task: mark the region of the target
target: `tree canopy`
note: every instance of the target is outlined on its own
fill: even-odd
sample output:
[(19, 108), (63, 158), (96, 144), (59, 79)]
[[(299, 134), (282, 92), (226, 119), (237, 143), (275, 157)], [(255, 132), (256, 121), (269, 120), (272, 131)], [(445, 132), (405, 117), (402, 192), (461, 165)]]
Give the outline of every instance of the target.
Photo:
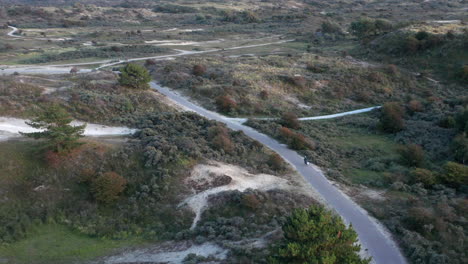
[(39, 132), (21, 133), (22, 135), (36, 139), (46, 139), (46, 148), (54, 152), (60, 153), (67, 152), (82, 144), (77, 140), (82, 137), (86, 124), (78, 126), (74, 126), (70, 125), (73, 119), (71, 117), (64, 109), (56, 105), (52, 105), (41, 112), (27, 124), (34, 128), (43, 130)]
[(370, 262), (370, 259), (361, 259), (359, 255), (360, 247), (357, 234), (351, 227), (346, 227), (341, 218), (320, 206), (313, 206), (308, 209), (296, 209), (288, 218), (282, 228), (285, 236), (273, 250), (273, 253), (269, 260), (273, 264), (285, 263), (294, 264), (337, 264), (341, 263), (354, 264), (366, 264)]
[(151, 81), (151, 77), (148, 71), (144, 67), (137, 64), (132, 64), (130, 63), (121, 69), (121, 74), (119, 79), (119, 83), (124, 86), (126, 86), (137, 89), (148, 89), (149, 87), (148, 83)]

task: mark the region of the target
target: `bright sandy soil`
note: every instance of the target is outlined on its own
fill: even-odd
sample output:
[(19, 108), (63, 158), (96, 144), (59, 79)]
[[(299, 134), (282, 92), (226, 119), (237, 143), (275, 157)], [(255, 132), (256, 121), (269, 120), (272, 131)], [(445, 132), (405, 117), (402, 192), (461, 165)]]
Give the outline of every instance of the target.
[(193, 221), (191, 228), (195, 228), (203, 212), (208, 207), (208, 200), (211, 195), (215, 195), (227, 191), (237, 190), (242, 192), (248, 189), (255, 189), (265, 191), (275, 189), (292, 190), (306, 194), (306, 192), (301, 190), (301, 187), (295, 186), (295, 184), (289, 180), (272, 175), (264, 174), (252, 174), (243, 168), (233, 165), (212, 161), (207, 164), (199, 164), (192, 170), (191, 175), (186, 181), (187, 183), (194, 182), (201, 184), (208, 184), (213, 182), (218, 177), (226, 175), (232, 178), (231, 182), (229, 184), (213, 188), (197, 193), (193, 189), (193, 194), (186, 198), (179, 206), (183, 206), (186, 205), (194, 211), (196, 215)]
[[(32, 132), (36, 132), (40, 131), (29, 126), (25, 123), (27, 120), (15, 118), (7, 117), (0, 117), (0, 141), (5, 140), (12, 138), (21, 136), (18, 132), (25, 132), (27, 133)], [(84, 135), (87, 136), (98, 136), (121, 135), (126, 135), (134, 133), (137, 130), (124, 127), (113, 127), (96, 124), (92, 124), (88, 123), (85, 130)], [(73, 120), (72, 125), (81, 125), (85, 123)]]
[(187, 255), (194, 254), (205, 257), (212, 256), (221, 261), (227, 257), (228, 250), (222, 248), (214, 244), (209, 242), (199, 245), (195, 245), (189, 242), (169, 242), (163, 244), (144, 249), (140, 249), (132, 251), (123, 252), (117, 255), (106, 258), (103, 262), (107, 264), (128, 263), (164, 263), (177, 264), (181, 263)]

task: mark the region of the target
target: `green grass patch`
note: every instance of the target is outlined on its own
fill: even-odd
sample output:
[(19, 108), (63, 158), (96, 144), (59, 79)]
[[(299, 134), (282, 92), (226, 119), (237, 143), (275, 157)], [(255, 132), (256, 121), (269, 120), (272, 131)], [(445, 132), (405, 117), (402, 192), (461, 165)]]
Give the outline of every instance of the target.
[(383, 180), (384, 174), (385, 173), (380, 172), (372, 171), (364, 169), (351, 169), (344, 172), (348, 177), (351, 181), (352, 183), (357, 184), (366, 184), (370, 182), (378, 182)]
[(357, 134), (352, 133), (352, 134), (347, 136), (341, 137), (337, 137), (332, 139), (336, 144), (340, 146), (344, 149), (351, 149), (359, 147), (360, 148), (369, 148), (373, 150), (380, 151), (386, 154), (396, 154), (397, 146), (399, 146), (389, 138), (384, 135), (366, 134)]
[(31, 141), (9, 140), (11, 141), (0, 142), (0, 183), (5, 186), (9, 182), (22, 180), (27, 175), (43, 166), (42, 161), (35, 156), (40, 143)]
[(70, 263), (76, 261), (80, 261), (89, 260), (94, 258), (112, 253), (113, 250), (127, 246), (134, 245), (139, 245), (144, 244), (142, 240), (136, 238), (125, 240), (113, 240), (92, 238), (75, 232), (64, 226), (53, 224), (48, 224), (37, 227), (27, 238), (9, 245), (0, 247), (0, 257), (7, 259), (8, 263)]

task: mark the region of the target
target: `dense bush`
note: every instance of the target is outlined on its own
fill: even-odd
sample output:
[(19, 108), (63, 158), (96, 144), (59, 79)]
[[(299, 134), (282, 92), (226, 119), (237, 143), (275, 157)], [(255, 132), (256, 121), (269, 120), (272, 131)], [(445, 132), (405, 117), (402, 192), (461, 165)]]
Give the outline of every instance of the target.
[(402, 146), (399, 150), (399, 151), (401, 158), (402, 163), (410, 167), (421, 167), (423, 164), (425, 160), (425, 156), (423, 148), (419, 145), (413, 144), (409, 144), (411, 145)]
[(121, 73), (119, 79), (119, 83), (124, 86), (126, 86), (137, 89), (148, 89), (149, 87), (148, 83), (151, 81), (151, 77), (148, 71), (144, 67), (137, 64), (132, 64), (130, 63), (121, 69)]
[(230, 96), (226, 95), (224, 95), (216, 98), (216, 104), (220, 112), (228, 113), (236, 109), (237, 107), (237, 102), (233, 100)]
[(114, 201), (119, 198), (119, 196), (124, 190), (126, 186), (127, 182), (125, 178), (114, 172), (106, 172), (91, 181), (91, 190), (96, 200), (99, 202), (106, 204), (112, 203)]
[(288, 146), (295, 150), (304, 150), (311, 149), (311, 150), (315, 148), (314, 143), (308, 139), (303, 135), (299, 133), (297, 133), (285, 127), (281, 127), (278, 132), (277, 138), (278, 137), (279, 137), (283, 139), (283, 140), (287, 142)]
[(458, 187), (462, 186), (463, 185), (468, 185), (468, 166), (467, 166), (453, 162), (447, 162), (444, 166), (444, 171), (441, 175), (442, 181), (443, 181), (451, 186)]
[(437, 183), (437, 178), (435, 174), (429, 170), (424, 169), (420, 168), (415, 168), (411, 173), (412, 180), (417, 183), (418, 182), (419, 182), (423, 183), (426, 187), (430, 187), (435, 184)]
[(337, 24), (333, 22), (327, 21), (326, 21), (321, 24), (321, 30), (323, 33), (336, 34), (341, 34), (343, 33), (341, 27)]
[(368, 18), (361, 18), (360, 20), (352, 22), (349, 29), (352, 34), (361, 39), (364, 39), (388, 32), (394, 27), (389, 21), (381, 19), (376, 20)]
[(295, 129), (299, 129), (300, 127), (300, 123), (297, 116), (293, 113), (291, 112), (287, 112), (282, 115), (280, 123), (284, 126), (290, 128)]
[(268, 160), (268, 165), (273, 169), (277, 171), (280, 171), (284, 169), (285, 168), (283, 159), (282, 158), (279, 154), (275, 153), (273, 154), (271, 154)]
[(381, 111), (382, 111), (380, 119), (380, 125), (383, 131), (387, 132), (392, 133), (398, 132), (404, 128), (404, 119), (403, 121), (404, 110), (398, 103), (392, 102), (393, 103), (388, 103), (384, 104)]
[(193, 71), (192, 69), (193, 74), (197, 76), (201, 76), (205, 74), (207, 70), (207, 69), (205, 65), (198, 64), (193, 66)]

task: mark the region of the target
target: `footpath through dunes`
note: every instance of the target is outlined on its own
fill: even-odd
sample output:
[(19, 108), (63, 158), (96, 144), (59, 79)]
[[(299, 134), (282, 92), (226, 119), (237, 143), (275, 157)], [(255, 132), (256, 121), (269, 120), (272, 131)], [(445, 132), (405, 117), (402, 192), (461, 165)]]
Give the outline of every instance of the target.
[(347, 196), (339, 190), (326, 178), (321, 170), (314, 166), (308, 166), (304, 165), (302, 157), (297, 153), (286, 146), (250, 127), (245, 126), (236, 121), (206, 109), (189, 101), (187, 98), (165, 87), (163, 87), (152, 81), (149, 85), (154, 89), (165, 95), (186, 110), (192, 111), (206, 118), (218, 121), (224, 123), (230, 128), (237, 131), (242, 131), (248, 136), (260, 142), (279, 154), (297, 170), (312, 186), (322, 197), (328, 206), (336, 210), (339, 215), (341, 215), (345, 222), (351, 224), (359, 235), (359, 239), (363, 247), (368, 250), (369, 255), (373, 257), (374, 263), (381, 264), (402, 264), (407, 263), (391, 236), (377, 221), (367, 214), (367, 212), (355, 203)]
[[(21, 136), (19, 132), (23, 132), (27, 133), (40, 131), (40, 130), (33, 128), (26, 124), (27, 120), (15, 118), (7, 117), (0, 117), (0, 141)], [(102, 136), (117, 136), (128, 135), (133, 133), (137, 130), (124, 127), (114, 127), (88, 123), (85, 129), (84, 134), (86, 136), (91, 136), (95, 137)], [(84, 124), (84, 122), (74, 121), (71, 124), (75, 126)]]

